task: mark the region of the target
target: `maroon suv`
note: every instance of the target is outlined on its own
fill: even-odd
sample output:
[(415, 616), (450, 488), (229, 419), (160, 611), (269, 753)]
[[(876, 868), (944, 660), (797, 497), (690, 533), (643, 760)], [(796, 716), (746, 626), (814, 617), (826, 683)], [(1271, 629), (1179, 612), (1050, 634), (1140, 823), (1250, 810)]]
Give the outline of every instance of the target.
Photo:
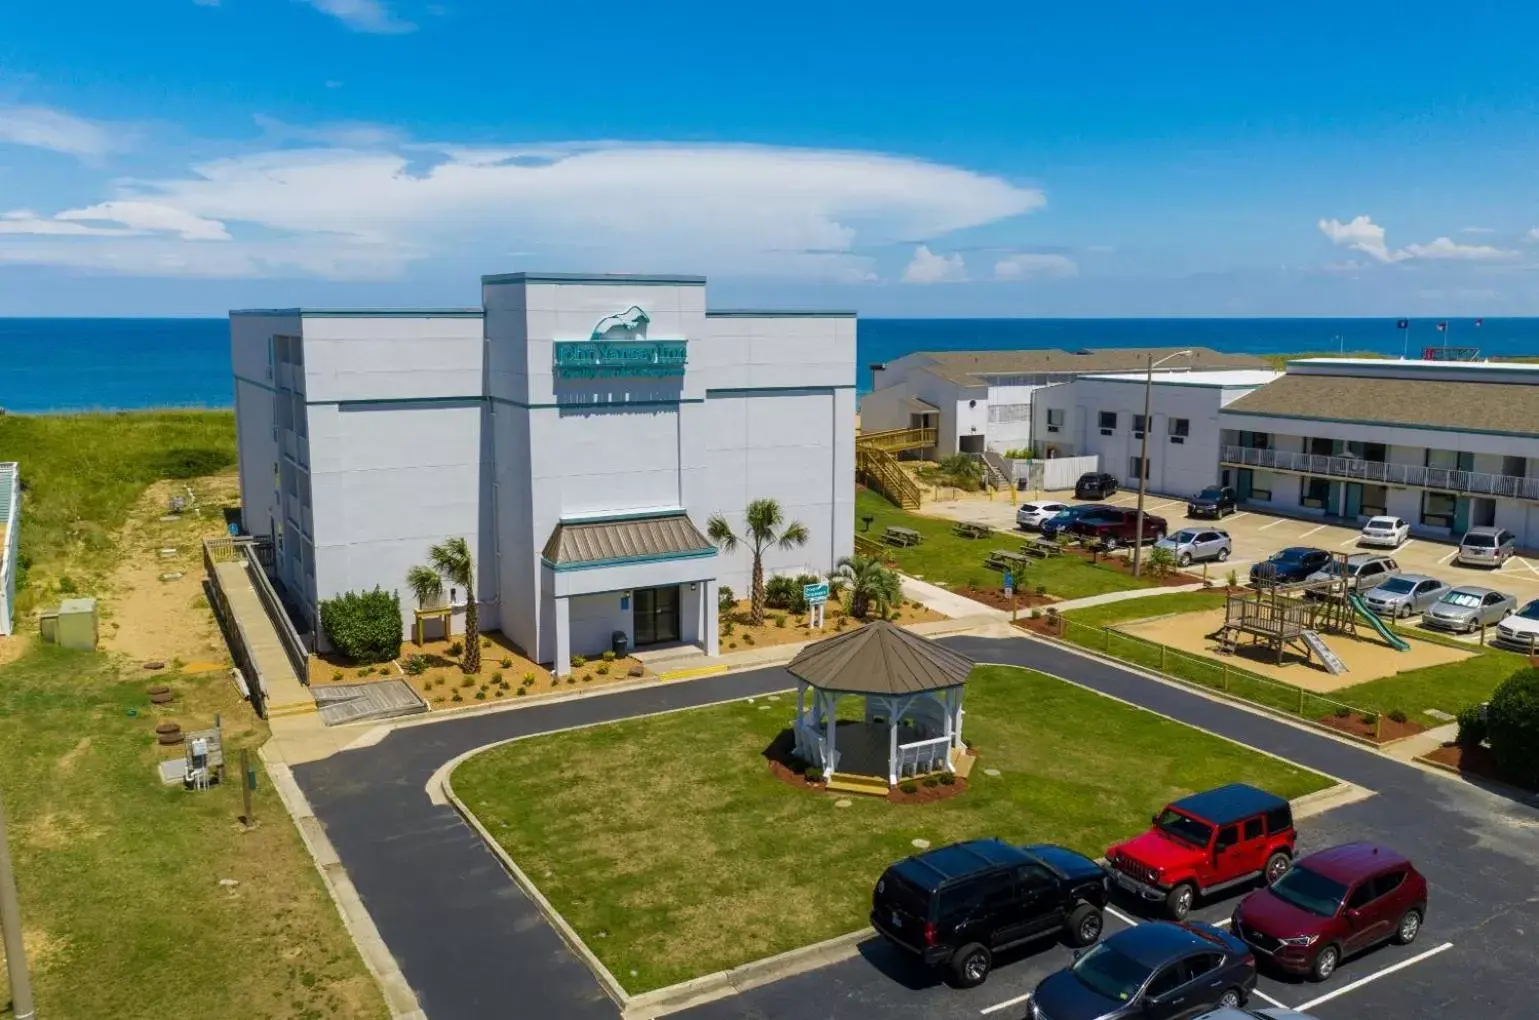
[(1342, 959), (1389, 940), (1405, 946), (1415, 940), (1424, 920), (1428, 893), (1426, 880), (1403, 855), (1372, 843), (1354, 843), (1331, 848), (1300, 859), (1275, 883), (1244, 898), (1233, 913), (1232, 931), (1254, 949), (1260, 958), (1272, 960), (1280, 969), (1322, 981), (1330, 976)]
[[(1087, 542), (1100, 542), (1108, 549), (1134, 544), (1138, 539), (1137, 510), (1110, 506), (1084, 515), (1069, 525), (1067, 530)], [(1164, 537), (1168, 528), (1166, 519), (1145, 512), (1143, 516), (1142, 537), (1144, 543), (1150, 544)]]

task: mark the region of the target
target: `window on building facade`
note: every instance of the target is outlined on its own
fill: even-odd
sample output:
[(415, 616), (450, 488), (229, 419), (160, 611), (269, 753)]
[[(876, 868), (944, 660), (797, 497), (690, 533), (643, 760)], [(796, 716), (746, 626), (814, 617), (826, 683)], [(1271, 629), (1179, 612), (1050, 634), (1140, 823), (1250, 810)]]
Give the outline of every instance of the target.
[(1262, 432), (1245, 431), (1240, 433), (1240, 445), (1245, 448), (1258, 449), (1270, 449), (1270, 434)]
[(1269, 473), (1254, 471), (1250, 469), (1240, 469), (1238, 479), (1241, 492), (1249, 491), (1249, 499), (1261, 502), (1270, 502), (1274, 498), (1270, 483), (1273, 476)]
[(1064, 423), (1065, 417), (1065, 413), (1064, 409), (1058, 408), (1049, 408), (1046, 413), (1046, 420), (1048, 427), (1055, 428), (1061, 427)]
[(1142, 435), (1145, 430), (1145, 416), (1138, 414), (1132, 416), (1133, 422), (1132, 429), (1135, 437)]
[(1509, 456), (1503, 458), (1502, 474), (1512, 477), (1526, 477), (1526, 470), (1527, 458), (1520, 456)]
[(1328, 438), (1313, 437), (1306, 440), (1305, 447), (1305, 452), (1318, 456), (1332, 456), (1336, 454), (1337, 450), (1335, 441)]
[(1147, 464), (1139, 456), (1132, 456), (1129, 460), (1129, 476), (1136, 480), (1142, 475), (1143, 479), (1147, 482), (1148, 476)]
[(1171, 436), (1184, 438), (1189, 436), (1190, 423), (1188, 418), (1171, 418), (1168, 420), (1169, 428), (1169, 433)]
[(1015, 404), (991, 404), (989, 408), (989, 423), (1012, 423), (1029, 420), (1031, 416), (1031, 403), (1017, 403)]
[(1099, 414), (1099, 428), (1106, 430), (1114, 430), (1117, 425), (1117, 413), (1113, 411), (1101, 411)]
[(1327, 479), (1306, 477), (1300, 479), (1300, 504), (1305, 507), (1316, 509), (1326, 509), (1330, 492), (1330, 483)]
[(1421, 520), (1421, 524), (1432, 527), (1453, 528), (1456, 509), (1456, 497), (1449, 493), (1427, 492), (1423, 494)]
[(1367, 516), (1387, 516), (1387, 487), (1378, 485), (1363, 485), (1362, 490), (1360, 513)]

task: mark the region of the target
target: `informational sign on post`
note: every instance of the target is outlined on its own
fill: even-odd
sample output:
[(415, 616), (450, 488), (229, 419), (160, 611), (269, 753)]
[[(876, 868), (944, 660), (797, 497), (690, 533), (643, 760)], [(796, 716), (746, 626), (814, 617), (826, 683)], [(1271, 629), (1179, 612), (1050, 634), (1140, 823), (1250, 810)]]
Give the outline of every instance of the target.
[(1014, 580), (1012, 572), (1006, 571), (1003, 576), (1003, 586), (1006, 597), (1012, 596), (1014, 588)]
[(809, 619), (809, 626), (821, 629), (824, 621), (825, 606), (830, 594), (829, 587), (826, 582), (803, 585), (803, 595), (808, 607)]

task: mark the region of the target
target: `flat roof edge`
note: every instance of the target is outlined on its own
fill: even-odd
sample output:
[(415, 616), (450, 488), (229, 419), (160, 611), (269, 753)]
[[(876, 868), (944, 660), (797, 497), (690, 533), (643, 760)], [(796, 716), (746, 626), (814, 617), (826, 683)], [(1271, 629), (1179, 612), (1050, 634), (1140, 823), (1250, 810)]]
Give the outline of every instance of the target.
[(786, 309), (782, 310), (768, 309), (763, 310), (747, 309), (725, 309), (723, 310), (707, 310), (705, 314), (707, 318), (857, 318), (858, 312), (851, 310), (818, 310)]
[(275, 309), (239, 309), (228, 312), (231, 317), (239, 316), (256, 317), (345, 318), (478, 318), (484, 317), (484, 309), (461, 307), (457, 308), (357, 308), (323, 309), (305, 308)]
[(528, 283), (571, 283), (653, 285), (682, 285), (703, 286), (706, 282), (705, 276), (682, 275), (624, 274), (620, 273), (606, 274), (519, 272), (518, 273), (482, 275), (481, 284)]

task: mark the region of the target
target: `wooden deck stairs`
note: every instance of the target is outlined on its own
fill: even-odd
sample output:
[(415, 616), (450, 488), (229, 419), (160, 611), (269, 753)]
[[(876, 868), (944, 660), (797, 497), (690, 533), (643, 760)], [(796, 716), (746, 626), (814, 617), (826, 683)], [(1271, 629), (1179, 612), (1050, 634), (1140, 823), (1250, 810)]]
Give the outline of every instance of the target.
[(884, 778), (836, 773), (827, 784), (828, 792), (874, 796), (885, 798), (889, 792), (889, 786)]
[(881, 492), (903, 509), (916, 510), (921, 505), (921, 488), (903, 470), (894, 454), (934, 446), (936, 439), (936, 429), (898, 429), (857, 435), (856, 440), (856, 473), (868, 486)]

